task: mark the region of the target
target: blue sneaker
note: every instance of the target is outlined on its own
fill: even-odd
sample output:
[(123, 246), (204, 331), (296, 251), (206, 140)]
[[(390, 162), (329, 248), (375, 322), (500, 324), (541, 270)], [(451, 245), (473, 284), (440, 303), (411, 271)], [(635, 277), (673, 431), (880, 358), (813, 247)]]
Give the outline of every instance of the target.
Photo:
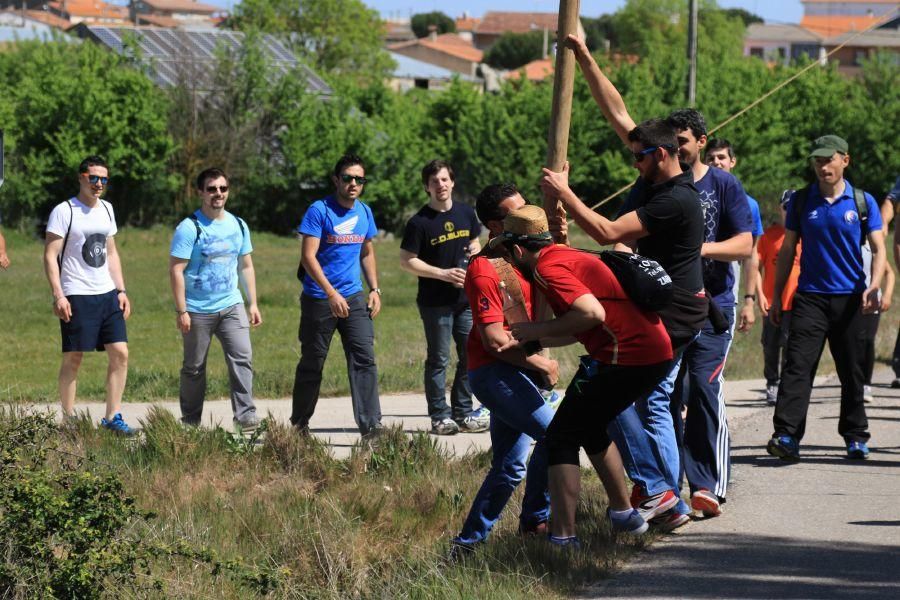
[(100, 424), (103, 427), (117, 434), (125, 436), (131, 436), (135, 434), (135, 431), (126, 424), (121, 414), (117, 412), (111, 420), (107, 420), (106, 418), (102, 418)]
[(799, 443), (796, 439), (789, 435), (781, 434), (775, 434), (769, 441), (766, 448), (767, 452), (771, 455), (779, 458), (784, 461), (797, 462), (800, 458), (799, 447)]
[(548, 390), (542, 389), (541, 393), (546, 403), (555, 411), (557, 410), (563, 398), (553, 389)]
[(861, 460), (869, 458), (869, 450), (867, 444), (861, 441), (852, 441), (847, 444), (847, 459), (857, 459)]
[(637, 510), (633, 509), (629, 515), (623, 518), (614, 516), (608, 508), (607, 513), (614, 531), (624, 533), (631, 535), (639, 535), (644, 533), (649, 529), (649, 524), (645, 521)]
[(577, 536), (561, 537), (557, 537), (550, 534), (548, 536), (548, 540), (551, 545), (567, 549), (568, 550), (578, 550), (582, 547)]

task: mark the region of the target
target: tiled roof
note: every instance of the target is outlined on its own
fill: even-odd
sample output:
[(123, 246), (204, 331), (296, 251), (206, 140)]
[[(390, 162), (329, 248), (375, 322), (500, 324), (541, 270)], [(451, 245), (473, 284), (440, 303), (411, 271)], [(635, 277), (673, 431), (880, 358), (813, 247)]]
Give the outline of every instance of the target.
[(157, 10), (181, 13), (206, 13), (211, 14), (216, 12), (220, 12), (224, 9), (208, 4), (204, 4), (199, 2), (194, 2), (191, 0), (141, 0), (139, 1)]
[(838, 36), (832, 37), (824, 41), (823, 44), (828, 47), (840, 45), (846, 41), (848, 47), (863, 48), (900, 48), (900, 33), (892, 30), (875, 30), (861, 34), (855, 32), (848, 32)]
[(558, 13), (512, 12), (488, 11), (474, 31), (479, 34), (502, 34), (506, 32), (519, 33), (526, 33), (533, 30), (546, 28), (551, 31), (556, 31), (558, 23)]
[[(24, 15), (29, 18), (59, 29), (65, 30), (72, 26), (72, 23), (66, 19), (45, 11), (37, 10), (25, 10)], [(18, 14), (22, 14), (22, 11), (14, 11)]]
[(528, 80), (535, 81), (541, 81), (553, 75), (554, 71), (553, 59), (548, 58), (546, 59), (538, 59), (529, 63), (518, 69), (511, 71), (507, 74), (507, 79), (519, 79), (523, 73)]
[(124, 19), (128, 19), (128, 12), (127, 8), (113, 5), (99, 0), (67, 0), (63, 6), (63, 2), (55, 1), (48, 2), (48, 6), (60, 13), (64, 13), (74, 16), (85, 18), (103, 18)]
[(808, 43), (817, 43), (821, 41), (822, 36), (798, 25), (791, 24), (754, 23), (748, 26), (744, 39), (757, 42), (785, 42)]
[(456, 19), (456, 28), (457, 32), (464, 31), (472, 31), (481, 23), (481, 19), (473, 17), (460, 17)]
[(449, 55), (476, 63), (481, 63), (483, 56), (483, 52), (475, 47), (468, 41), (455, 34), (447, 33), (439, 35), (434, 39), (427, 37), (407, 42), (403, 42), (389, 46), (388, 49), (394, 51), (410, 47), (414, 45), (420, 45)]
[(883, 17), (876, 16), (858, 15), (849, 16), (839, 15), (817, 15), (813, 16), (803, 16), (800, 25), (811, 31), (826, 37), (832, 37), (850, 31), (862, 31), (881, 21)]

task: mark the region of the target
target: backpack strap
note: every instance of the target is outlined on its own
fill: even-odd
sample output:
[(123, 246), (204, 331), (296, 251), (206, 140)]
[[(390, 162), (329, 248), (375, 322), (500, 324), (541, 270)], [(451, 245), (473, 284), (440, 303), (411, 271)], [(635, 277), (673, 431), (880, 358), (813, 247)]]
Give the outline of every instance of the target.
[(868, 213), (868, 206), (865, 197), (865, 192), (861, 188), (855, 187), (854, 190), (854, 199), (857, 211), (860, 218), (860, 232), (861, 236), (860, 241), (861, 246), (865, 244), (867, 236), (869, 214)]
[[(800, 228), (805, 205), (810, 190), (810, 186), (806, 186), (799, 189), (794, 193), (793, 206), (794, 214), (797, 220), (798, 228)], [(802, 236), (802, 232), (798, 229), (798, 235)]]
[(61, 268), (64, 255), (72, 225), (74, 218), (74, 210), (72, 205), (71, 200), (66, 200), (65, 203), (69, 207), (70, 211), (70, 220), (63, 241), (62, 248), (60, 252), (57, 257), (57, 262), (60, 269), (60, 275), (61, 273)]

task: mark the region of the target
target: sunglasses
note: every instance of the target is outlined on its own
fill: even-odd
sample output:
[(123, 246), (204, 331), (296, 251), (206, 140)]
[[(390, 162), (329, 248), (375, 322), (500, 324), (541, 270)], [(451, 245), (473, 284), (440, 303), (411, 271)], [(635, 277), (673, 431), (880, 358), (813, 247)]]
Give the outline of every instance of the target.
[(667, 144), (660, 145), (646, 148), (638, 152), (631, 152), (635, 162), (639, 163), (643, 161), (644, 157), (654, 152), (658, 149), (663, 148), (669, 150), (673, 150), (674, 146)]
[(216, 186), (212, 185), (206, 187), (206, 192), (212, 194), (218, 192), (223, 194), (228, 192), (229, 188), (227, 185), (223, 186)]
[(368, 181), (366, 177), (362, 176), (355, 176), (347, 174), (343, 174), (339, 176), (341, 181), (346, 184), (352, 181), (359, 185), (365, 185)]
[(106, 186), (108, 184), (109, 178), (91, 174), (86, 174), (88, 179), (89, 183), (93, 185), (97, 184), (99, 182), (102, 186)]

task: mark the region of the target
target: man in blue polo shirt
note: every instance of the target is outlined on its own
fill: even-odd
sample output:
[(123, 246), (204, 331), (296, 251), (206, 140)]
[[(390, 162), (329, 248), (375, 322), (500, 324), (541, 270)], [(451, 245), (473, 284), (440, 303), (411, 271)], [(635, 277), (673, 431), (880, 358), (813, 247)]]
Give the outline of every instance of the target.
[[(301, 318), (299, 332), (301, 355), (295, 374), (291, 423), (305, 435), (318, 399), (324, 365), (335, 329), (340, 333), (347, 361), (354, 418), (363, 436), (377, 433), (381, 428), (381, 412), (374, 349), (374, 330), (372, 320), (381, 310), (381, 291), (378, 287), (373, 239), (377, 232), (371, 209), (359, 199), (367, 180), (362, 159), (353, 154), (342, 156), (335, 166), (332, 178), (337, 193), (311, 204), (298, 229), (302, 237), (301, 263), (302, 271)], [(362, 291), (361, 269), (371, 290), (367, 294)]]
[[(850, 161), (847, 142), (836, 135), (826, 135), (815, 140), (810, 157), (817, 181), (810, 186), (793, 194), (786, 208), (785, 238), (777, 259), (775, 288), (769, 316), (777, 326), (781, 315), (781, 295), (789, 274), (798, 241), (803, 243), (798, 288), (794, 300), (784, 368), (773, 421), (775, 431), (767, 446), (768, 453), (788, 461), (799, 460), (799, 443), (805, 432), (806, 418), (814, 376), (827, 338), (841, 384), (841, 403), (838, 431), (845, 441), (848, 459), (866, 459), (869, 453), (867, 442), (870, 437), (863, 399), (864, 372), (863, 367), (864, 343), (862, 315), (880, 309), (879, 291), (886, 259), (882, 221), (877, 203), (869, 194), (853, 188), (842, 176)], [(872, 250), (872, 277), (867, 287), (861, 247), (865, 234)]]

